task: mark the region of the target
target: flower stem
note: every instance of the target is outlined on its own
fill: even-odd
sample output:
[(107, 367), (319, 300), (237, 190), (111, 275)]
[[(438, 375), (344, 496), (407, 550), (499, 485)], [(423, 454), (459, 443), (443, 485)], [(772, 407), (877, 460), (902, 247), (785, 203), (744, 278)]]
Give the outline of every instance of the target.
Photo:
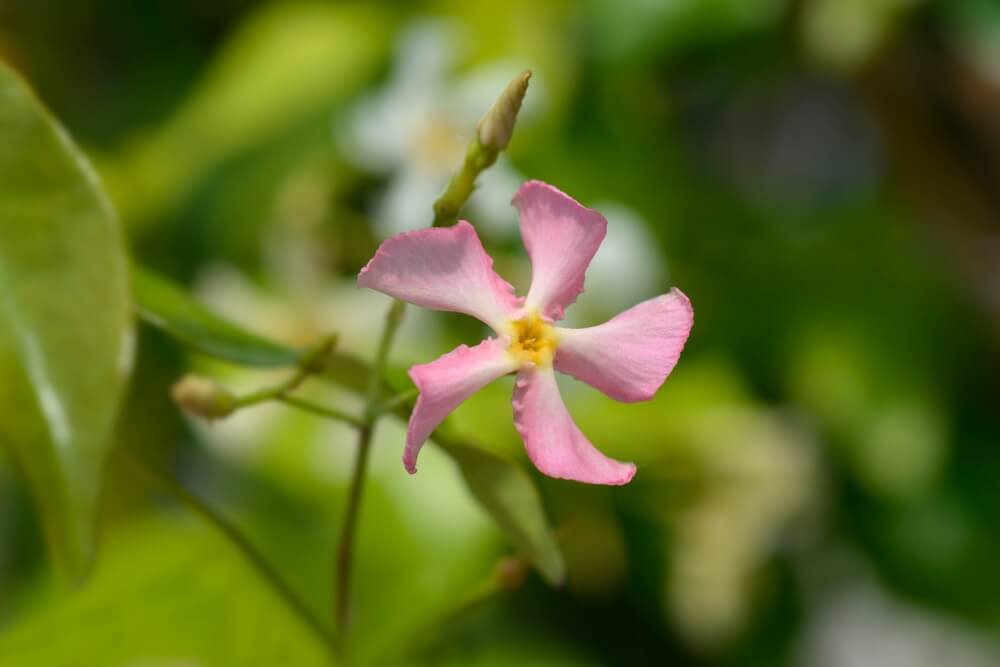
[(364, 420), (332, 407), (321, 405), (305, 399), (289, 395), (276, 396), (276, 400), (304, 411), (334, 420), (343, 422), (360, 429), (366, 425)]
[(374, 424), (368, 424), (359, 429), (358, 447), (351, 479), (346, 509), (336, 557), (335, 594), (335, 619), (338, 637), (342, 649), (346, 648), (346, 638), (349, 626), (349, 614), (354, 545), (363, 489), (374, 430)]
[(367, 421), (336, 408), (327, 406), (296, 396), (291, 393), (300, 387), (306, 379), (315, 374), (322, 372), (336, 342), (336, 336), (330, 336), (305, 357), (293, 375), (278, 385), (267, 387), (233, 399), (229, 412), (270, 401), (276, 401), (330, 419), (346, 423), (357, 428), (365, 426)]
[(306, 355), (298, 366), (294, 374), (283, 382), (275, 386), (262, 389), (236, 399), (234, 406), (236, 408), (244, 407), (271, 400), (285, 401), (287, 394), (295, 390), (311, 375), (321, 372), (326, 358), (330, 356), (337, 341), (336, 335), (332, 335), (323, 339), (318, 346)]
[(465, 158), (461, 168), (450, 180), (445, 191), (433, 205), (435, 216), (432, 226), (437, 227), (450, 225), (455, 221), (461, 208), (472, 194), (478, 175), (496, 161), (499, 151), (495, 149), (484, 147), (477, 138), (473, 138), (467, 150)]
[(133, 452), (128, 458), (164, 491), (220, 532), (243, 556), (246, 560), (283, 600), (309, 631), (317, 637), (332, 653), (334, 648), (333, 638), (322, 622), (271, 566), (251, 542), (236, 526), (180, 483), (162, 472)]
[(350, 483), (344, 519), (336, 557), (335, 572), (334, 609), (337, 634), (342, 650), (346, 649), (349, 624), (351, 581), (358, 520), (374, 430), (380, 413), (378, 406), (382, 385), (381, 379), (387, 360), (392, 341), (404, 314), (405, 303), (394, 300), (388, 312), (369, 377), (365, 413), (359, 432), (358, 447)]

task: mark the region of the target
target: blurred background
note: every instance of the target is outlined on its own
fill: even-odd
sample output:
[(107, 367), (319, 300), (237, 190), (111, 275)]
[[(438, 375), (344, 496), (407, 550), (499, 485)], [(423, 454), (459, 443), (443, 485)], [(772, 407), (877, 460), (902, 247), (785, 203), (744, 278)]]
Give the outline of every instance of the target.
[[(0, 57), (17, 68), (94, 159), (119, 209), (136, 257), (182, 282), (220, 312), (262, 333), (296, 345), (337, 330), (344, 348), (369, 356), (388, 300), (354, 288), (354, 275), (386, 235), (430, 224), (432, 202), (460, 160), (476, 121), (508, 79), (526, 66), (535, 72), (510, 150), (485, 176), (463, 216), (475, 222), (502, 275), (523, 291), (530, 275), (510, 198), (523, 179), (544, 179), (607, 216), (611, 226), (570, 321), (589, 326), (676, 284), (693, 300), (697, 321), (679, 366), (652, 402), (624, 406), (571, 379), (562, 388), (580, 427), (606, 454), (640, 464), (634, 483), (618, 490), (536, 478), (567, 558), (568, 582), (554, 591), (533, 575), (519, 590), (465, 603), (510, 547), (464, 487), (451, 462), (431, 447), (412, 478), (401, 467), (402, 424), (381, 424), (362, 519), (356, 592), (357, 659), (362, 664), (491, 665), (740, 665), (826, 667), (980, 667), (1000, 663), (1000, 184), (1000, 4), (986, 0), (551, 0), (332, 3), (302, 2), (72, 0), (60, 3), (6, 0), (0, 5)], [(0, 453), (0, 665), (169, 667), (324, 664), (323, 650), (219, 534), (165, 497), (118, 457), (111, 463), (96, 576), (76, 591), (53, 571), (26, 488)], [(211, 425), (184, 419), (168, 398), (171, 382), (194, 369), (243, 392), (274, 378), (201, 358), (144, 327), (119, 446), (142, 450), (238, 524), (317, 612), (327, 617), (332, 558), (354, 446), (350, 430), (277, 406), (260, 406)], [(454, 414), (455, 429), (479, 445), (529, 464), (510, 419), (510, 379), (491, 385)], [(391, 362), (401, 368), (481, 338), (475, 321), (410, 308)], [(351, 397), (318, 386), (314, 396), (352, 408)]]

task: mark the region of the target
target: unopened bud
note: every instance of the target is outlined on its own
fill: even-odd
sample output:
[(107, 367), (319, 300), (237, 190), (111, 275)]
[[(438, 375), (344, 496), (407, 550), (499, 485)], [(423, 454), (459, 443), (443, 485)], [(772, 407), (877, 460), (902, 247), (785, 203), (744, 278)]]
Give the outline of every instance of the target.
[(529, 80), (532, 74), (531, 70), (525, 70), (513, 79), (507, 86), (491, 107), (477, 124), (477, 133), (480, 144), (485, 148), (497, 151), (505, 149), (511, 140), (516, 119), (527, 90)]
[(505, 556), (498, 561), (494, 569), (494, 576), (501, 589), (511, 591), (521, 588), (527, 579), (529, 569), (527, 564), (523, 559), (512, 556)]
[(174, 384), (171, 390), (171, 395), (174, 401), (188, 414), (209, 419), (215, 419), (230, 415), (236, 409), (236, 399), (229, 391), (211, 379), (195, 375), (186, 375)]

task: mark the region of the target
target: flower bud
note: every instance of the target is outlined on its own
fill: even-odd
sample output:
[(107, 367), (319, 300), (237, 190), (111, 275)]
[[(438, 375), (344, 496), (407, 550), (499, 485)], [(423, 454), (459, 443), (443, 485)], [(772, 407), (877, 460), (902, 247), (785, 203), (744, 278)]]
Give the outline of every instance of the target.
[(228, 416), (236, 409), (236, 399), (230, 392), (213, 380), (200, 376), (188, 374), (183, 377), (172, 386), (171, 395), (174, 401), (188, 414), (209, 419), (214, 419)]
[(510, 142), (517, 116), (528, 87), (528, 83), (532, 74), (531, 70), (525, 70), (513, 79), (507, 86), (491, 107), (477, 124), (477, 131), (479, 142), (483, 147), (491, 150), (498, 151), (505, 149)]
[(516, 590), (522, 587), (526, 580), (529, 572), (529, 568), (526, 562), (521, 558), (513, 556), (505, 556), (496, 563), (493, 576), (502, 590), (511, 591)]

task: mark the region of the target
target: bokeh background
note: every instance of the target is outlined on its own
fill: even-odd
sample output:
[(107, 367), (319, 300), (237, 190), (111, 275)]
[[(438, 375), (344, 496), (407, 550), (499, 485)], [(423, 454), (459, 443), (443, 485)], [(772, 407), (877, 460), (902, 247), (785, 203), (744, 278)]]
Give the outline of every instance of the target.
[[(529, 273), (509, 199), (522, 180), (539, 177), (605, 213), (611, 226), (571, 320), (588, 326), (676, 284), (692, 298), (697, 320), (682, 361), (653, 402), (623, 406), (572, 380), (563, 385), (571, 413), (606, 454), (640, 463), (634, 483), (618, 490), (536, 478), (568, 561), (568, 582), (558, 591), (532, 576), (520, 589), (469, 602), (510, 546), (464, 488), (452, 463), (429, 446), (414, 478), (401, 467), (402, 425), (381, 424), (362, 519), (355, 622), (359, 663), (449, 665), (740, 665), (824, 667), (975, 667), (1000, 664), (1000, 25), (1000, 5), (988, 0), (633, 0), (378, 3), (80, 0), (5, 0), (0, 6), (0, 56), (19, 70), (94, 159), (119, 210), (136, 257), (184, 283), (220, 312), (260, 332), (297, 345), (337, 330), (345, 349), (370, 355), (387, 300), (354, 288), (354, 276), (385, 235), (430, 223), (430, 205), (459, 161), (476, 120), (511, 76), (527, 66), (535, 73), (510, 151), (485, 176), (467, 209), (504, 276), (523, 290)], [(76, 591), (52, 569), (27, 491), (6, 459), (0, 457), (0, 665), (190, 667), (324, 664), (323, 650), (223, 538), (116, 457), (110, 468), (97, 573)], [(154, 331), (143, 330), (119, 447), (141, 449), (239, 525), (318, 613), (327, 616), (332, 558), (354, 443), (350, 430), (278, 407), (261, 406), (212, 425), (184, 419), (169, 399), (169, 384), (189, 370), (212, 375), (237, 391), (262, 386), (273, 378), (194, 356)], [(455, 413), (454, 428), (479, 445), (528, 463), (510, 419), (510, 381), (491, 386)], [(401, 368), (480, 338), (475, 321), (410, 308), (391, 362)], [(314, 396), (352, 408), (351, 398), (319, 386)]]

